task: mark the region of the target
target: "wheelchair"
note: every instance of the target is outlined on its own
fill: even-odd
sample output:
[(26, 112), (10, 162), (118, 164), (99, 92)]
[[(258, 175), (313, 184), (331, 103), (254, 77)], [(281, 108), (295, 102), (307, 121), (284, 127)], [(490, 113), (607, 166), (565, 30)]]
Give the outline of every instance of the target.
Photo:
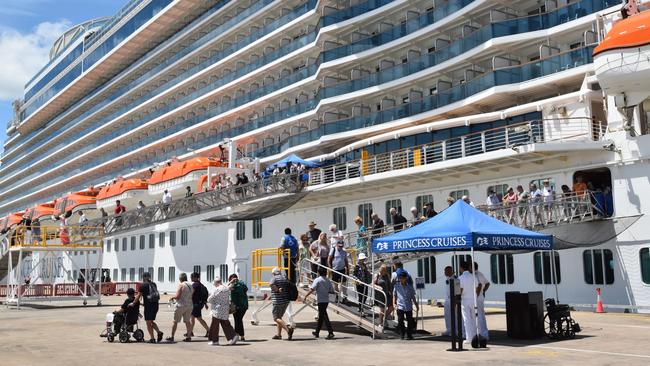
[(120, 343), (130, 343), (131, 335), (136, 342), (143, 342), (145, 336), (143, 330), (138, 328), (138, 322), (131, 324), (127, 324), (125, 315), (122, 313), (111, 313), (107, 315), (107, 327), (100, 335), (100, 337), (106, 337), (108, 342), (113, 343), (117, 337)]
[(544, 318), (544, 329), (545, 333), (550, 339), (559, 340), (571, 339), (575, 338), (575, 335), (581, 331), (580, 325), (571, 318), (570, 309), (569, 305), (565, 304), (557, 304), (553, 298), (545, 299), (545, 303), (547, 312)]

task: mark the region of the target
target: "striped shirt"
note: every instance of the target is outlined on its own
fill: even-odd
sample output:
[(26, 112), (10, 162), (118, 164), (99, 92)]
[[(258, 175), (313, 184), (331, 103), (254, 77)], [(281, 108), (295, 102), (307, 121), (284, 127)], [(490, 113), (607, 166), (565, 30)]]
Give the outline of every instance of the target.
[(273, 289), (274, 284), (277, 287), (278, 291), (272, 291), (271, 297), (273, 305), (281, 305), (286, 304), (290, 302), (289, 293), (289, 287), (290, 285), (286, 277), (281, 274), (277, 275), (274, 275), (269, 283)]

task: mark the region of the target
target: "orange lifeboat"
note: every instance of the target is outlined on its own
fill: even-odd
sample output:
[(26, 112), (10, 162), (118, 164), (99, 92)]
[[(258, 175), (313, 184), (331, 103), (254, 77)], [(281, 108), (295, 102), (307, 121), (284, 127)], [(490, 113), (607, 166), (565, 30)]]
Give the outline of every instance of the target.
[(173, 162), (165, 166), (154, 172), (148, 181), (149, 183), (148, 189), (150, 194), (160, 194), (166, 189), (173, 193), (173, 191), (179, 191), (184, 190), (186, 186), (195, 187), (202, 175), (206, 174), (207, 169), (212, 167), (217, 168), (227, 166), (227, 163), (223, 163), (218, 159), (206, 157), (198, 157), (183, 161)]
[(133, 207), (142, 196), (147, 190), (149, 184), (147, 180), (136, 178), (126, 179), (120, 178), (115, 181), (103, 187), (99, 192), (96, 198), (97, 200), (97, 208), (115, 207), (115, 200), (120, 200), (122, 204), (128, 207)]
[(650, 89), (647, 82), (650, 78), (650, 11), (645, 11), (616, 22), (601, 43), (594, 50), (594, 70), (600, 85), (606, 94), (617, 97), (617, 107), (621, 107), (637, 105), (650, 96)]
[(26, 209), (26, 214), (29, 218), (31, 220), (37, 219), (42, 220), (47, 220), (52, 218), (50, 217), (54, 214), (55, 202), (50, 202), (46, 203), (39, 204), (27, 210)]
[(0, 222), (0, 232), (4, 233), (11, 229), (14, 226), (18, 225), (23, 219), (25, 212), (17, 212), (4, 217)]
[(56, 216), (62, 215), (68, 211), (75, 212), (82, 209), (89, 219), (99, 216), (95, 213), (96, 209), (96, 197), (100, 191), (91, 188), (89, 190), (71, 193), (55, 200), (54, 203), (55, 205), (53, 214)]

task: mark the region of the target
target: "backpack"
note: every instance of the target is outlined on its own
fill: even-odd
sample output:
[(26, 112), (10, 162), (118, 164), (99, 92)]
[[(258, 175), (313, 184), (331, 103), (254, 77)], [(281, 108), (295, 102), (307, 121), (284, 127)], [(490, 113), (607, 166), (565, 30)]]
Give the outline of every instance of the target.
[(149, 282), (149, 292), (146, 298), (148, 302), (159, 302), (160, 298), (160, 295), (157, 289), (157, 287), (155, 283), (151, 282), (150, 284)]
[(206, 304), (209, 296), (208, 288), (201, 283), (200, 292), (201, 296), (200, 298), (201, 304)]
[(296, 301), (298, 298), (298, 290), (296, 284), (292, 282), (289, 282), (288, 291), (290, 301)]

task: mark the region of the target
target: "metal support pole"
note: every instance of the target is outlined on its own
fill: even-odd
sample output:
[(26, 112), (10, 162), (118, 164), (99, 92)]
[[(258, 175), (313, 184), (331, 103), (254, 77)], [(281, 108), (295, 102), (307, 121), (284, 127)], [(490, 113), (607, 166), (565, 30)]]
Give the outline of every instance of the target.
[[(371, 303), (372, 309), (373, 335), (372, 333), (373, 341), (376, 337), (376, 322), (375, 318), (376, 314), (374, 307), (375, 307), (375, 296), (374, 281), (374, 277), (372, 280), (373, 285), (372, 290), (372, 296)], [(371, 266), (371, 271), (373, 278), (375, 274), (374, 265), (374, 253), (372, 250), (372, 238), (367, 238), (370, 239), (371, 250), (370, 252)]]
[[(472, 244), (471, 251), (471, 262), (469, 265), (471, 269), (472, 276), (473, 282), (473, 289), (472, 289), (474, 304), (474, 310), (475, 320), (474, 325), (476, 328), (477, 341), (481, 338), (479, 337), (478, 316), (477, 298), (476, 289), (477, 286), (476, 281), (476, 276), (474, 266), (475, 261), (474, 252), (474, 248)], [(470, 340), (470, 342), (472, 341), (474, 340)]]
[[(555, 266), (555, 251), (551, 250), (551, 266), (552, 276), (551, 274), (553, 284), (555, 288), (556, 302), (559, 303), (559, 296), (557, 280)], [(591, 268), (596, 268), (594, 267), (593, 267)]]
[(23, 252), (22, 246), (19, 250), (19, 253), (17, 267), (17, 271), (16, 275), (18, 278), (18, 297), (17, 306), (19, 310), (20, 308), (20, 303), (22, 299), (22, 292), (20, 288), (22, 279), (22, 278), (18, 277), (21, 276), (22, 268), (21, 263), (22, 265), (22, 250)]

